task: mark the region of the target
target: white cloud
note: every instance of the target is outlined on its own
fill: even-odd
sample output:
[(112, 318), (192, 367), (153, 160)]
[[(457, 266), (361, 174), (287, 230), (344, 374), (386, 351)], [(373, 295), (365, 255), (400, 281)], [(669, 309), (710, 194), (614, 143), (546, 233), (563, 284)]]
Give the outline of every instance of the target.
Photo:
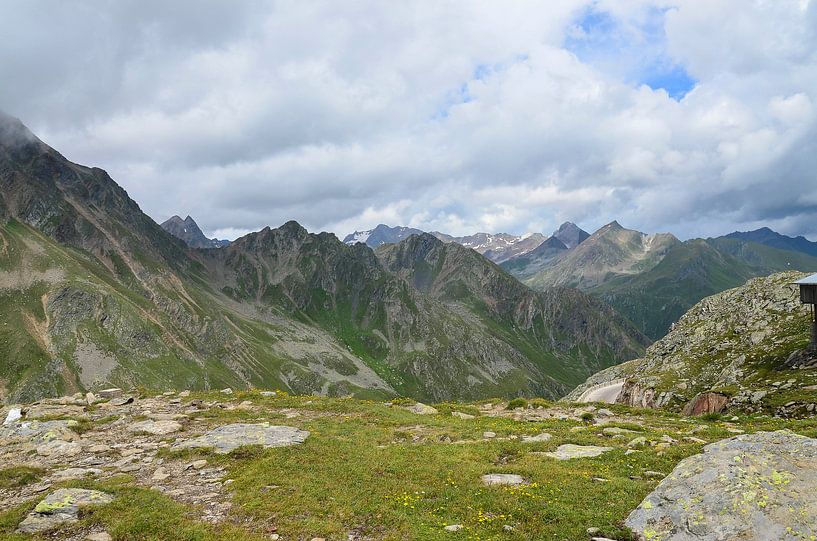
[[(563, 220), (573, 220), (590, 229), (615, 219), (647, 231), (670, 230), (682, 236), (712, 235), (760, 224), (817, 237), (817, 142), (817, 56), (817, 2), (790, 1), (694, 0), (621, 1), (345, 3), (291, 0), (266, 3), (123, 1), (114, 4), (90, 1), (68, 4), (1, 0), (0, 81), (0, 105), (73, 160), (106, 168), (157, 221), (176, 213), (193, 215), (207, 232), (228, 236), (296, 219), (312, 230), (334, 230), (339, 236), (383, 222), (463, 234), (481, 230), (520, 232), (533, 228), (549, 233)], [(675, 100), (643, 71), (681, 65), (697, 82), (682, 100)], [(589, 36), (582, 25), (589, 12), (615, 22), (612, 36)], [(602, 49), (577, 52), (565, 44), (578, 39)]]

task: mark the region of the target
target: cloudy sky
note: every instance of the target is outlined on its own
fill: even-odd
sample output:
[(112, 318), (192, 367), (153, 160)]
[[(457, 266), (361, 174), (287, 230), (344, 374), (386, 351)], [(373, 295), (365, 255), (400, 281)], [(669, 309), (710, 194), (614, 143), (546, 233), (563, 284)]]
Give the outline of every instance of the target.
[(682, 237), (707, 236), (765, 226), (817, 239), (817, 0), (666, 0), (415, 1), (119, 1), (0, 0), (0, 109), (20, 118), (39, 136), (74, 161), (105, 168), (156, 221), (190, 213), (209, 234), (227, 238), (295, 218), (311, 230), (329, 230), (341, 235), (383, 222), (451, 233), (550, 231), (569, 219), (590, 230), (613, 220), (647, 232), (671, 231)]

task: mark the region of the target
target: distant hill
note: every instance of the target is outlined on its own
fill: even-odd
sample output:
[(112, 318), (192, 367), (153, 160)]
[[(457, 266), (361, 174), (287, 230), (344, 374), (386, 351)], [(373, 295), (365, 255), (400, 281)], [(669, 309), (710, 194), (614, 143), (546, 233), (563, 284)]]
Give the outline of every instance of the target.
[(764, 227), (753, 231), (743, 232), (734, 232), (724, 236), (727, 238), (753, 242), (769, 246), (780, 249), (802, 252), (813, 257), (817, 257), (817, 242), (812, 242), (802, 236), (792, 237), (780, 234), (766, 227)]
[(189, 247), (206, 249), (219, 248), (230, 244), (229, 240), (210, 239), (206, 237), (192, 217), (188, 216), (183, 220), (177, 215), (175, 215), (161, 224), (163, 229), (186, 243)]

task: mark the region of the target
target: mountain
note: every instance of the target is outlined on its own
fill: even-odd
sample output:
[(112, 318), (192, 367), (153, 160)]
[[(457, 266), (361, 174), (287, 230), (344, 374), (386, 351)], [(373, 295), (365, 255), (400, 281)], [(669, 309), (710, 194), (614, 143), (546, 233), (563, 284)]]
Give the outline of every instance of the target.
[(477, 233), (469, 236), (455, 237), (438, 232), (430, 233), (445, 243), (455, 243), (474, 250), (492, 261), (499, 263), (524, 254), (534, 249), (544, 241), (545, 237), (539, 233), (529, 233), (519, 236), (503, 233), (494, 234), (486, 233)]
[(571, 222), (565, 222), (553, 233), (552, 237), (557, 239), (563, 243), (567, 249), (573, 249), (590, 237), (590, 234), (580, 228), (575, 224)]
[[(530, 351), (532, 360), (541, 374), (559, 374), (562, 380), (571, 381), (576, 374), (593, 370), (593, 366), (610, 365), (616, 359), (625, 358), (648, 342), (631, 324), (604, 304), (576, 290), (555, 287), (544, 292), (535, 292), (526, 287), (479, 254), (456, 243), (444, 243), (430, 234), (411, 237), (396, 245), (381, 246), (376, 252), (386, 269), (407, 281), (417, 290), (449, 306), (458, 314), (471, 313), (478, 315), (476, 326), (501, 324), (496, 330), (502, 333), (505, 340), (516, 345), (517, 349)], [(583, 348), (589, 355), (576, 355)], [(608, 318), (610, 325), (599, 324)]]
[(811, 242), (802, 236), (792, 237), (780, 234), (766, 227), (764, 227), (753, 231), (743, 232), (734, 232), (724, 236), (726, 238), (752, 242), (784, 250), (797, 251), (809, 255), (813, 257), (817, 257), (817, 242)]
[[(744, 285), (704, 298), (683, 315), (666, 336), (649, 347), (645, 356), (593, 376), (593, 383), (599, 384), (605, 381), (625, 380), (617, 401), (643, 407), (657, 407), (694, 412), (707, 404), (747, 412), (763, 411), (780, 415), (805, 414), (807, 405), (813, 401), (814, 370), (803, 370), (817, 366), (817, 356), (803, 353), (809, 342), (811, 318), (810, 309), (800, 303), (798, 289), (790, 284), (804, 275), (797, 272), (786, 272), (749, 280)], [(568, 396), (574, 398), (586, 389), (583, 385)]]
[(615, 221), (601, 228), (573, 249), (565, 252), (563, 257), (555, 259), (552, 264), (526, 280), (532, 287), (568, 286), (588, 290), (600, 285), (614, 276), (637, 274), (653, 267), (662, 259), (669, 249), (681, 242), (671, 234), (658, 234), (650, 235), (624, 228)]
[[(401, 253), (417, 253), (416, 238), (435, 242), (435, 254), (447, 253), (446, 276), (471, 277), (449, 281), (448, 292), (464, 285), (463, 297), (441, 295), (414, 279), (429, 263), (411, 256), (397, 260), (375, 252), (364, 244), (346, 245), (329, 233), (311, 234), (295, 222), (249, 234), (218, 250), (193, 250), (151, 220), (103, 170), (74, 164), (36, 138), (18, 120), (0, 116), (0, 400), (25, 401), (114, 385), (155, 389), (276, 388), (293, 392), (375, 398), (400, 395), (439, 400), (517, 395), (560, 396), (596, 369), (640, 355), (646, 339), (608, 306), (577, 291), (556, 289), (537, 295), (473, 251), (422, 235), (389, 247)], [(507, 301), (497, 294), (502, 291), (512, 292)]]
[(501, 263), (501, 267), (505, 270), (518, 278), (523, 280), (537, 274), (552, 264), (559, 258), (570, 249), (564, 243), (555, 236), (551, 236), (534, 249), (526, 253), (507, 260)]
[(601, 228), (572, 250), (561, 249), (558, 244), (552, 243), (522, 257), (503, 262), (503, 268), (536, 290), (561, 285), (572, 286), (601, 298), (634, 323), (643, 332), (652, 339), (661, 338), (675, 321), (702, 298), (740, 285), (750, 278), (793, 269), (808, 271), (817, 270), (817, 259), (799, 252), (785, 250), (734, 238), (694, 239), (682, 242), (670, 234), (649, 235), (621, 227), (616, 221)]
[(373, 229), (365, 231), (357, 231), (348, 235), (344, 238), (343, 242), (347, 244), (352, 245), (359, 242), (364, 243), (372, 248), (376, 248), (381, 245), (399, 242), (412, 235), (424, 233), (422, 231), (414, 228), (398, 226), (392, 227), (382, 224), (380, 224)]
[(189, 247), (206, 249), (219, 248), (227, 245), (231, 242), (227, 240), (211, 239), (206, 237), (192, 217), (188, 215), (183, 221), (177, 214), (168, 219), (160, 225), (167, 232), (185, 242)]

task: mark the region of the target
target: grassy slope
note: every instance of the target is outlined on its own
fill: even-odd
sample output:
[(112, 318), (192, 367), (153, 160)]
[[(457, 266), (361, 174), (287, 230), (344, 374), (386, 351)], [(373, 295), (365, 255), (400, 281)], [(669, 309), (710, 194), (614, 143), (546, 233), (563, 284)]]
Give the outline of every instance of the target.
[[(126, 474), (101, 483), (90, 481), (72, 482), (67, 485), (103, 489), (117, 495), (113, 504), (84, 513), (81, 523), (64, 528), (64, 535), (86, 531), (91, 526), (104, 527), (118, 540), (257, 540), (276, 532), (286, 539), (346, 539), (350, 532), (376, 539), (472, 540), (585, 539), (587, 527), (600, 528), (604, 536), (622, 540), (631, 539), (620, 523), (658, 482), (644, 477), (644, 470), (668, 472), (684, 457), (700, 452), (701, 444), (681, 442), (662, 453), (648, 447), (632, 455), (624, 455), (628, 439), (611, 439), (600, 435), (600, 429), (576, 420), (529, 421), (480, 416), (470, 421), (449, 416), (452, 409), (478, 414), (478, 404), (439, 404), (440, 415), (418, 417), (394, 405), (348, 399), (285, 396), (265, 399), (256, 393), (239, 393), (230, 399), (212, 394), (196, 396), (208, 400), (254, 401), (261, 411), (211, 409), (198, 415), (209, 425), (260, 419), (281, 422), (284, 408), (294, 408), (306, 414), (283, 422), (312, 432), (302, 446), (263, 450), (246, 447), (224, 457), (203, 451), (166, 454), (186, 460), (202, 457), (227, 468), (234, 493), (231, 521), (216, 527), (197, 520), (198, 510), (178, 504), (159, 493), (135, 486)], [(696, 424), (668, 413), (612, 407), (624, 420), (613, 425), (636, 430), (638, 435), (656, 441), (666, 433), (679, 441), (695, 427), (695, 436), (711, 442), (733, 435), (727, 429), (753, 431), (786, 428), (811, 437), (817, 436), (817, 420), (784, 421), (743, 416), (735, 423), (699, 420)], [(552, 450), (562, 443), (606, 445), (615, 449), (601, 457), (560, 462), (531, 452)], [(12, 533), (18, 522), (38, 499), (18, 508), (0, 511), (0, 539), (20, 541), (33, 538)], [(512, 473), (524, 475), (532, 484), (523, 488), (483, 487), (479, 476), (488, 473)], [(550, 432), (554, 439), (544, 443), (524, 443), (519, 440), (482, 441), (482, 432), (488, 430), (504, 436)], [(39, 472), (0, 471), (0, 478), (14, 484), (34, 482)], [(451, 523), (465, 526), (456, 534), (442, 530)], [(477, 441), (465, 444), (450, 444), (443, 439)]]

